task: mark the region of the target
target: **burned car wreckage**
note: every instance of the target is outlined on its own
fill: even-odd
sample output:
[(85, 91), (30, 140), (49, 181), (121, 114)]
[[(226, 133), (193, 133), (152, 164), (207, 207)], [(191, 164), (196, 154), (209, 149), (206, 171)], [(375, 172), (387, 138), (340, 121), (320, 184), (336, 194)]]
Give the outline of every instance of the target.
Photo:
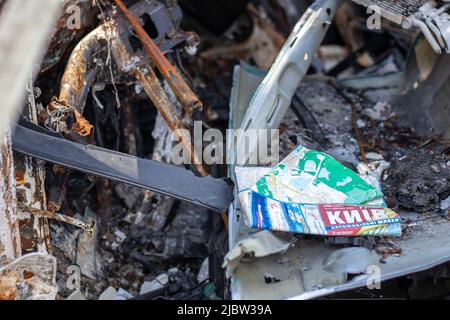
[(0, 111), (0, 300), (86, 300), (229, 299), (240, 300), (342, 298), (448, 298), (450, 291), (450, 141), (450, 1), (444, 0), (217, 0), (0, 0), (0, 96), (5, 106)]

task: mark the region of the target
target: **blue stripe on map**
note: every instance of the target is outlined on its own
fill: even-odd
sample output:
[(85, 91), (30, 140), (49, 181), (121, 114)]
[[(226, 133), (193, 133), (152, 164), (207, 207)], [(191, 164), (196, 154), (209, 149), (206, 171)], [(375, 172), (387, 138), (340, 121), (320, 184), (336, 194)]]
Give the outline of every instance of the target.
[(255, 202), (255, 194), (252, 192), (253, 193), (249, 193), (249, 196), (252, 200), (252, 210), (251, 208), (252, 220), (251, 227), (254, 228), (260, 228), (259, 222), (260, 222), (257, 214), (258, 208), (258, 204), (256, 200)]
[(308, 226), (303, 224), (297, 220), (302, 220), (294, 216), (299, 216), (304, 219), (304, 217), (303, 213), (301, 209), (297, 204), (283, 203), (281, 202), (282, 205), (284, 210), (285, 215), (285, 219), (289, 226), (289, 231), (292, 231), (298, 233), (307, 233), (310, 231), (306, 232), (305, 227), (308, 228)]
[(255, 215), (258, 211), (260, 213), (262, 217), (261, 218), (257, 216), (257, 220), (262, 219), (261, 224), (262, 222), (262, 228), (265, 229), (271, 229), (272, 225), (267, 206), (267, 198), (256, 193), (255, 192), (252, 196), (252, 210)]
[(289, 231), (290, 230), (294, 232), (299, 232), (298, 228), (296, 227), (296, 223), (291, 219), (289, 211), (289, 205), (286, 203), (281, 203), (281, 208), (282, 208), (285, 219), (289, 227)]

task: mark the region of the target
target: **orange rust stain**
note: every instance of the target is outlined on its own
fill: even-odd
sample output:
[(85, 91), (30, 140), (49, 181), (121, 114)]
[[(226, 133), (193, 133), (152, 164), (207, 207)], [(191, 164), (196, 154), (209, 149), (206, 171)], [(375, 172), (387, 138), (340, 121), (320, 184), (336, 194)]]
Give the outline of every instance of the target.
[(25, 252), (29, 252), (35, 249), (36, 243), (32, 235), (23, 235), (24, 231), (21, 235), (21, 240), (22, 250)]
[(128, 10), (122, 0), (115, 0), (115, 2), (124, 14), (136, 32), (137, 35), (144, 47), (147, 53), (168, 82), (172, 89), (176, 95), (187, 109), (197, 107), (202, 110), (203, 104), (184, 80), (173, 65), (168, 60), (163, 53), (146, 32), (134, 14)]
[(26, 270), (24, 271), (23, 272), (23, 278), (26, 280), (30, 279), (34, 277), (34, 273)]
[(17, 293), (15, 288), (10, 288), (7, 290), (2, 290), (0, 287), (0, 300), (14, 300), (16, 299)]
[(21, 170), (16, 170), (15, 174), (16, 178), (16, 183), (17, 185), (21, 185), (25, 184), (25, 172)]
[(54, 212), (58, 211), (60, 207), (55, 203), (53, 202), (49, 202), (47, 206), (47, 210), (51, 212)]
[(64, 173), (65, 171), (65, 170), (64, 166), (59, 165), (55, 164), (54, 166), (53, 164), (53, 172), (56, 173)]
[(0, 279), (0, 300), (15, 300), (17, 296), (17, 292), (16, 283), (17, 279), (14, 275), (6, 274), (8, 275), (1, 276)]
[(84, 136), (89, 136), (94, 128), (94, 126), (90, 124), (88, 120), (86, 120), (77, 110), (73, 110), (76, 118), (76, 122), (73, 127), (76, 132), (81, 136), (86, 137)]

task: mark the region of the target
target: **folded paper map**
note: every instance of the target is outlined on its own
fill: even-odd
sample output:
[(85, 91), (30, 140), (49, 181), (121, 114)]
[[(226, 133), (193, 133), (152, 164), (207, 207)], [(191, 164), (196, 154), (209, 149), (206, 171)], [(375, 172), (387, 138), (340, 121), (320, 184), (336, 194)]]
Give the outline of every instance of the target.
[(236, 168), (236, 176), (239, 192), (239, 198), (246, 222), (249, 226), (253, 228), (309, 234), (335, 236), (386, 235), (397, 236), (401, 235), (400, 219), (399, 215), (387, 208), (377, 179), (372, 176), (360, 176), (325, 153), (315, 151), (299, 146), (286, 158), (274, 168)]

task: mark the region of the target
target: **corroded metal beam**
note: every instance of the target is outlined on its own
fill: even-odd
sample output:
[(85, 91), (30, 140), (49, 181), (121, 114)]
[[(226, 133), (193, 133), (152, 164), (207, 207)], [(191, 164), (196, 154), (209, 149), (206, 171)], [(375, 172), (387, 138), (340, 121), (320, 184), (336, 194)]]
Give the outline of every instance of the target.
[(138, 37), (142, 43), (146, 51), (159, 70), (171, 87), (173, 91), (185, 108), (189, 111), (196, 108), (198, 109), (202, 109), (203, 105), (199, 98), (198, 98), (185, 81), (174, 66), (168, 60), (163, 53), (153, 41), (142, 26), (136, 17), (124, 4), (121, 0), (115, 0), (117, 5), (127, 18), (135, 30)]
[(9, 262), (17, 258), (21, 255), (20, 237), (19, 230), (19, 225), (15, 210), (15, 183), (13, 161), (11, 146), (11, 137), (8, 129), (5, 134), (0, 136), (0, 151), (1, 155), (0, 160), (0, 266)]

